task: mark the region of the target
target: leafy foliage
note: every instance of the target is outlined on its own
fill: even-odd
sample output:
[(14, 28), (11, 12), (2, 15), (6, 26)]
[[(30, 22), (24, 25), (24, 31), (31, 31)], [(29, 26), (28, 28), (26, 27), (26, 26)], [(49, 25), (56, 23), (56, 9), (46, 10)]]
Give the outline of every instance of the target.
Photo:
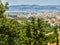
[(4, 16), (3, 15), (8, 8), (8, 4), (7, 1), (4, 5), (1, 1), (1, 0), (0, 1), (0, 18)]

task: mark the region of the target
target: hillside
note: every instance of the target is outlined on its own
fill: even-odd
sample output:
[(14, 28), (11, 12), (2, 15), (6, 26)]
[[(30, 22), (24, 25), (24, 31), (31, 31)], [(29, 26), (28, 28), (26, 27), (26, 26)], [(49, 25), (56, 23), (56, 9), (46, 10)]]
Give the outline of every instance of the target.
[(9, 6), (9, 10), (60, 10), (60, 5), (49, 5), (45, 6), (35, 5), (12, 5), (14, 6)]

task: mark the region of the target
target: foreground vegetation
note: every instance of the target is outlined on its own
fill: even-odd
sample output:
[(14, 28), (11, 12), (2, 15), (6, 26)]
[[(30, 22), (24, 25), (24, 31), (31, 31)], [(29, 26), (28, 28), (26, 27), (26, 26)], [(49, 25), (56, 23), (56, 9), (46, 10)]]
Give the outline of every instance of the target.
[(40, 18), (36, 19), (32, 17), (30, 20), (28, 19), (25, 20), (24, 18), (25, 21), (22, 23), (20, 23), (16, 20), (18, 19), (10, 19), (4, 18), (0, 18), (0, 44), (3, 45), (47, 45), (49, 43), (56, 43), (58, 45), (58, 42), (59, 44), (57, 29), (59, 32), (59, 28), (60, 26), (49, 26), (51, 25), (47, 23), (49, 22), (46, 22), (42, 19)]
[[(4, 6), (1, 2), (0, 5), (0, 45), (48, 45), (48, 43), (56, 43), (56, 45), (59, 45), (58, 35), (59, 37), (58, 32), (60, 30), (60, 26), (55, 25), (57, 26), (51, 26), (47, 21), (43, 21), (45, 20), (41, 18), (37, 18), (37, 19), (33, 17), (32, 17), (28, 19), (24, 18), (18, 19), (15, 18), (11, 19), (7, 18), (7, 16), (3, 13), (7, 10), (5, 9), (8, 9), (8, 4), (7, 2)], [(24, 22), (21, 22), (22, 21)]]

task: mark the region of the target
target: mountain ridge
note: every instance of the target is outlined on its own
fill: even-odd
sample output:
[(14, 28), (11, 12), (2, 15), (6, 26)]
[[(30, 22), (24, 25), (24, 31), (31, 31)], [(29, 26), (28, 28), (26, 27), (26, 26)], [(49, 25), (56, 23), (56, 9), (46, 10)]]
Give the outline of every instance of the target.
[(44, 6), (36, 5), (12, 5), (14, 6), (9, 6), (9, 10), (60, 10), (60, 5), (48, 5)]

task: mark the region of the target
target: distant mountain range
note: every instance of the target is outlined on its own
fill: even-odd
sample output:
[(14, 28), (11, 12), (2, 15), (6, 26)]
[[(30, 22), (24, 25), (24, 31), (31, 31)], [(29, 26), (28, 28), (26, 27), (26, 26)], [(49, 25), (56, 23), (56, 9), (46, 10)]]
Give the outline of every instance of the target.
[(50, 5), (46, 6), (34, 5), (12, 5), (14, 6), (9, 6), (9, 10), (60, 10), (60, 5)]

